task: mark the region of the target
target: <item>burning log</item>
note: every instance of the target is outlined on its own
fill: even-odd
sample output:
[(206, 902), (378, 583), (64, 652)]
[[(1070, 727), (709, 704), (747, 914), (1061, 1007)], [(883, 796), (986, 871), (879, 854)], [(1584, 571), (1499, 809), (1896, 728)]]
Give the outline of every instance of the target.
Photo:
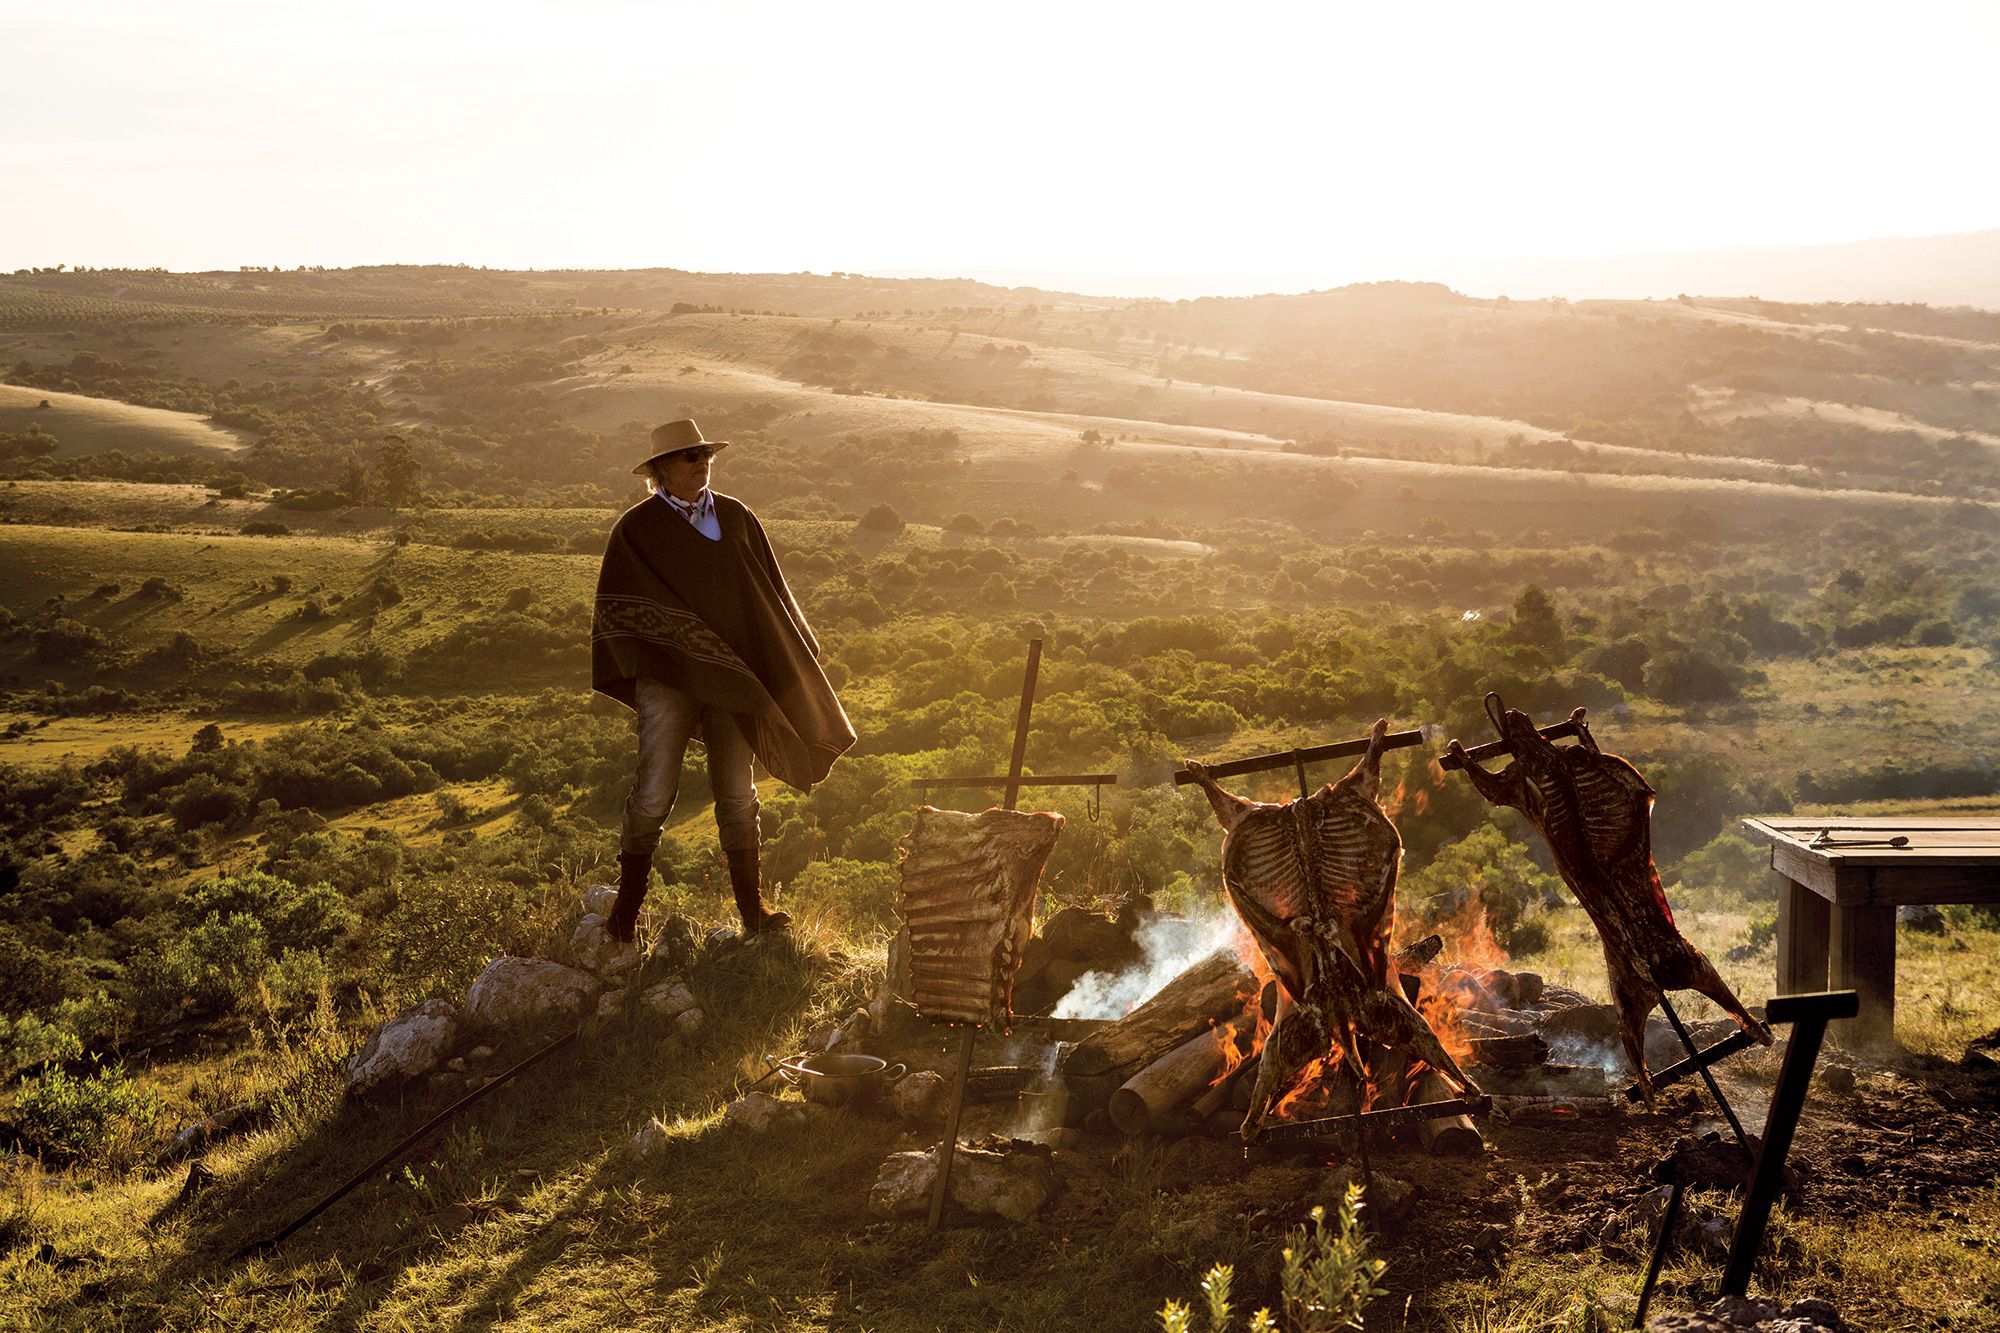
[(1186, 970), (1151, 998), (1126, 1015), (1076, 1044), (1064, 1064), (1065, 1075), (1088, 1077), (1125, 1071), (1127, 1076), (1219, 1022), (1234, 1018), (1258, 989), (1256, 977), (1232, 949), (1220, 949)]
[(1545, 1063), (1549, 1059), (1550, 1049), (1546, 1040), (1538, 1034), (1530, 1032), (1518, 1035), (1484, 1037), (1476, 1036), (1469, 1039), (1472, 1063), (1507, 1068), (1517, 1068)]
[(1394, 955), (1393, 961), (1396, 969), (1404, 973), (1415, 973), (1435, 960), (1442, 951), (1444, 942), (1441, 934), (1433, 933), (1409, 945)]
[(974, 1101), (994, 1101), (1016, 1097), (1040, 1076), (1041, 1070), (1035, 1066), (1011, 1065), (998, 1065), (970, 1069), (967, 1078), (967, 1097)]
[(1247, 1016), (1191, 1038), (1126, 1081), (1111, 1098), (1108, 1114), (1120, 1130), (1129, 1135), (1143, 1134), (1179, 1110), (1182, 1105), (1218, 1079), (1232, 1055), (1240, 1059), (1250, 1020)]
[[(1476, 1156), (1484, 1150), (1484, 1140), (1470, 1115), (1461, 1114), (1456, 1116), (1418, 1119), (1417, 1124), (1419, 1137), (1425, 1149), (1434, 1155), (1447, 1156)], [(1417, 1104), (1444, 1102), (1452, 1097), (1455, 1089), (1436, 1073), (1427, 1070), (1415, 1080), (1414, 1093)]]
[[(1221, 1113), (1227, 1113), (1234, 1104), (1238, 1084), (1248, 1080), (1254, 1081), (1254, 1075), (1261, 1056), (1252, 1054), (1209, 1086), (1207, 1090), (1194, 1102), (1192, 1109), (1197, 1116), (1205, 1118)], [(1238, 1114), (1231, 1123), (1232, 1131), (1241, 1118)], [(1246, 1105), (1238, 1110), (1247, 1109), (1248, 1091), (1246, 1087), (1244, 1094)]]

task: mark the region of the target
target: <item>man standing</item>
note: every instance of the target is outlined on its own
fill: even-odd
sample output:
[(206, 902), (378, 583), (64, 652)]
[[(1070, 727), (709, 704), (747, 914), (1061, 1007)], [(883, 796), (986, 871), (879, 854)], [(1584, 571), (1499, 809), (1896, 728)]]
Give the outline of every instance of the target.
[(804, 792), (824, 777), (835, 759), (855, 742), (855, 733), (817, 661), (819, 646), (784, 580), (765, 532), (747, 505), (709, 490), (711, 458), (728, 442), (705, 440), (694, 420), (682, 418), (651, 432), (653, 453), (632, 470), (647, 479), (652, 495), (623, 514), (611, 532), (597, 587), (592, 635), (593, 687), (637, 711), (638, 766), (625, 806), (619, 856), (620, 890), (606, 930), (616, 939), (631, 940), (662, 827), (675, 801), (686, 746), (692, 737), (704, 741), (720, 839), (746, 935), (783, 928), (790, 916), (766, 908), (761, 896), (759, 805), (752, 772), (752, 755), (773, 775)]

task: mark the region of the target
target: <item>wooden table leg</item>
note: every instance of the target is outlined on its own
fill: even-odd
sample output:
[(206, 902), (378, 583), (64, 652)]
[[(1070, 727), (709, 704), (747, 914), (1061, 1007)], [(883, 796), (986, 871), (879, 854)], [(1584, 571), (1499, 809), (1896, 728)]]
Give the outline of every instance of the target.
[(1820, 992), (1828, 988), (1828, 953), (1831, 903), (1816, 892), (1782, 874), (1776, 875), (1779, 893), (1776, 994), (1783, 995)]
[(1896, 911), (1894, 906), (1843, 906), (1833, 910), (1829, 938), (1829, 989), (1854, 989), (1859, 995), (1858, 1017), (1833, 1023), (1831, 1033), (1840, 1044), (1853, 1048), (1883, 1048), (1894, 1046)]

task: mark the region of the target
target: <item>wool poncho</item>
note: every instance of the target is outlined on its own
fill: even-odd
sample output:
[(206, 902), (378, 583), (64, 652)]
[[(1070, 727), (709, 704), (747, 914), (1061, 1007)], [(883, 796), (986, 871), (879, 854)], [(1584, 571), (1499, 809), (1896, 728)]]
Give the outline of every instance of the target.
[(735, 715), (759, 760), (772, 775), (803, 792), (825, 777), (832, 764), (857, 738), (817, 660), (818, 644), (783, 578), (766, 534), (748, 506), (719, 492), (713, 496), (722, 538), (708, 540), (670, 506), (649, 497), (623, 514), (610, 534), (595, 597), (592, 637), (592, 687), (633, 708), (636, 679), (647, 676), (687, 691), (703, 703)]

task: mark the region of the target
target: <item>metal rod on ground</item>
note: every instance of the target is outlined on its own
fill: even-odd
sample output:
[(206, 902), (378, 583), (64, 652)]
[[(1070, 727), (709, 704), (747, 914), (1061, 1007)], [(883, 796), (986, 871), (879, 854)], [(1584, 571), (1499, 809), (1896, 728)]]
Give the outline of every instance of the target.
[(1722, 1295), (1744, 1296), (1770, 1211), (1778, 1193), (1784, 1169), (1828, 1022), (1837, 1018), (1852, 1018), (1859, 1012), (1858, 991), (1846, 990), (1772, 998), (1766, 1009), (1768, 1023), (1792, 1023), (1792, 1032), (1763, 1130), (1762, 1142), (1730, 1249), (1721, 1286)]
[(1750, 1151), (1747, 1137), (1729, 1102), (1722, 1093), (1708, 1063), (1701, 1062), (1700, 1053), (1667, 996), (1663, 992), (1660, 997), (1661, 1006), (1690, 1059), (1696, 1062), (1700, 1073), (1711, 1095), (1724, 1116), (1739, 1144), (1746, 1152)]
[(240, 1258), (274, 1249), (291, 1235), (359, 1185), (380, 1171), (461, 1110), (506, 1083), (577, 1038), (581, 1028), (566, 1033), (538, 1051), (524, 1059), (493, 1080), (470, 1091), (438, 1113), (313, 1206), (291, 1223), (269, 1238), (243, 1247), (231, 1258)]
[[(1715, 1043), (1705, 1048), (1696, 1056), (1684, 1059), (1653, 1074), (1652, 1083), (1655, 1089), (1669, 1086), (1694, 1073), (1699, 1068), (1710, 1066), (1756, 1043), (1756, 1039), (1750, 1033), (1740, 1028)], [(1630, 1102), (1638, 1102), (1644, 1098), (1644, 1089), (1636, 1082), (1625, 1088), (1625, 1099)]]
[(1677, 1179), (1672, 1182), (1659, 1233), (1656, 1239), (1640, 1294), (1632, 1328), (1641, 1331), (1645, 1326), (1647, 1310), (1672, 1239), (1673, 1231), (1686, 1187), (1683, 1181)]

